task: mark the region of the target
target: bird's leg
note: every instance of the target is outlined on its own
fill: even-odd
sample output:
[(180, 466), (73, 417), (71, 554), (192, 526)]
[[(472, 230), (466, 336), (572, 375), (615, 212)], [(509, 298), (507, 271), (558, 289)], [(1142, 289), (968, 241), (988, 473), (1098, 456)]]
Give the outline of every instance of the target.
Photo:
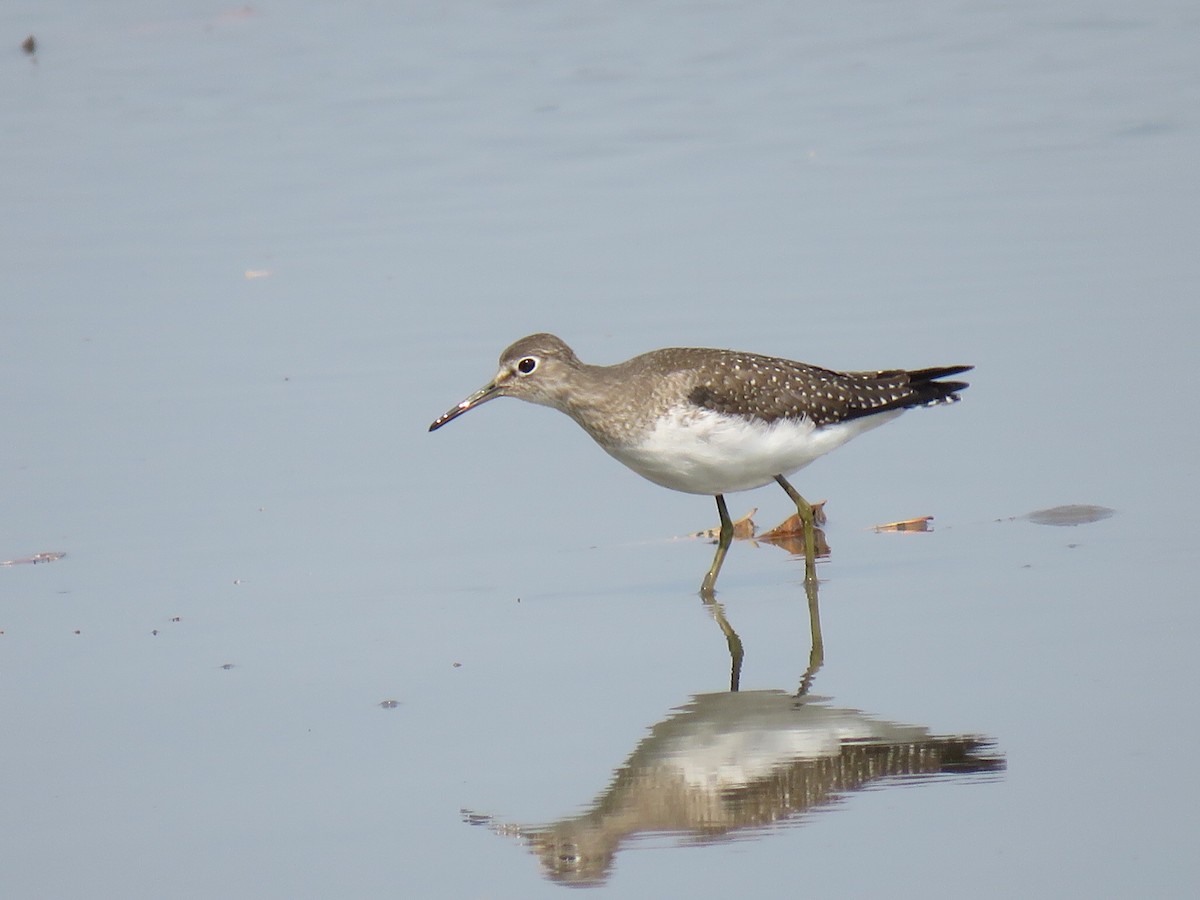
[(721, 494), (715, 495), (720, 518), (720, 526), (717, 550), (711, 566), (703, 581), (700, 593), (703, 598), (707, 599), (713, 595), (717, 577), (733, 537), (733, 524), (730, 518), (725, 501)]
[(774, 478), (796, 505), (799, 517), (802, 523), (805, 548), (806, 581), (816, 582), (815, 528), (814, 511), (813, 506), (806, 501), (782, 475), (778, 475)]

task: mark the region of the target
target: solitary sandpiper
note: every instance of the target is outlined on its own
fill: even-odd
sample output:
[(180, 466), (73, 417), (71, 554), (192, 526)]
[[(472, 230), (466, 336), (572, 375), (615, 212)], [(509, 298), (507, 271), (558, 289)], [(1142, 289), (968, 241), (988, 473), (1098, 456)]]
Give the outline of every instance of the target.
[(954, 402), (967, 382), (939, 380), (972, 369), (967, 365), (867, 372), (839, 372), (781, 358), (719, 349), (677, 348), (655, 350), (611, 366), (585, 365), (559, 337), (543, 333), (522, 338), (501, 353), (498, 372), (490, 382), (439, 417), (428, 429), (433, 431), (476, 406), (497, 397), (509, 396), (558, 409), (573, 418), (611, 456), (652, 482), (678, 491), (715, 496), (721, 523), (717, 552), (700, 591), (711, 594), (734, 532), (723, 495), (777, 482), (795, 503), (804, 531), (807, 581), (816, 582), (813, 508), (785, 478), (853, 437), (897, 417), (907, 408)]

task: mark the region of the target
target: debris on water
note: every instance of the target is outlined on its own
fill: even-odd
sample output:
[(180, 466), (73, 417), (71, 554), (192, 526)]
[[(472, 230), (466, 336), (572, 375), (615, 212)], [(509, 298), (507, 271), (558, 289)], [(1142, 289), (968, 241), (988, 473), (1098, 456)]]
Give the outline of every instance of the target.
[[(794, 514), (774, 528), (758, 536), (755, 540), (778, 547), (795, 556), (805, 555), (805, 547), (803, 525), (798, 514)], [(814, 527), (815, 545), (815, 556), (823, 558), (830, 556), (830, 548), (826, 540), (824, 531), (819, 527)], [(815, 516), (817, 526), (824, 523), (824, 516)], [(824, 500), (821, 504), (814, 504), (814, 514), (818, 511)]]
[(927, 532), (932, 531), (931, 523), (935, 517), (929, 515), (888, 523), (874, 525), (873, 529), (876, 533), (883, 532)]
[(763, 533), (761, 539), (768, 541), (800, 535), (803, 536), (803, 523), (798, 514), (794, 514), (769, 531)]
[(60, 560), (66, 556), (66, 552), (54, 551), (36, 553), (32, 555), (11, 560), (0, 561), (0, 565), (5, 567), (26, 564), (35, 565), (41, 563), (46, 563)]
[(1073, 526), (1088, 524), (1106, 519), (1114, 515), (1116, 511), (1105, 506), (1082, 504), (1070, 504), (1034, 511), (1022, 517), (1036, 524), (1056, 526)]
[[(758, 512), (756, 507), (742, 517), (733, 521), (733, 538), (737, 540), (765, 540), (782, 546), (780, 538), (802, 533), (802, 527), (799, 523), (798, 515), (793, 515), (763, 535), (757, 535), (757, 527), (752, 518)], [(826, 524), (827, 518), (824, 508), (826, 501), (822, 500), (812, 504), (815, 525), (820, 526)], [(690, 537), (714, 541), (719, 540), (719, 526), (693, 533)]]
[[(733, 521), (734, 539), (744, 540), (753, 538), (756, 531), (756, 526), (751, 517), (758, 511), (755, 507), (742, 517)], [(715, 541), (719, 539), (720, 526), (694, 533), (692, 537)]]
[(22, 50), (27, 54), (31, 56), (35, 54), (37, 49), (37, 42), (35, 37), (33, 34), (29, 34), (20, 45)]
[(378, 706), (383, 709), (394, 709), (400, 707), (400, 701), (393, 699), (387, 699), (379, 702)]

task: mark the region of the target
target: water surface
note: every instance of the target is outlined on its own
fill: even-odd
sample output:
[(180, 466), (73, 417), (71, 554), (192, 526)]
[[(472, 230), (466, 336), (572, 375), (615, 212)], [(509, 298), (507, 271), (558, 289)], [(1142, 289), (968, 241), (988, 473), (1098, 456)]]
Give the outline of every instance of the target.
[[(567, 871), (623, 898), (801, 891), (815, 895), (1193, 896), (1198, 777), (1173, 754), (1197, 739), (1190, 674), (1200, 623), (1191, 589), (1195, 424), (1178, 406), (1194, 367), (1200, 19), (1189, 4), (1052, 4), (526, 3), (285, 5), (17, 2), (0, 9), (0, 189), (4, 327), (0, 331), (0, 562), (64, 552), (62, 559), (0, 567), (0, 865), (11, 897), (552, 896)], [(798, 559), (771, 544), (736, 543), (719, 580), (722, 619), (695, 594), (713, 548), (685, 536), (716, 524), (712, 500), (664, 491), (622, 470), (562, 415), (514, 402), (493, 403), (431, 436), (430, 420), (493, 374), (497, 353), (522, 334), (557, 332), (587, 361), (610, 363), (661, 345), (727, 346), (849, 368), (975, 363), (971, 387), (956, 407), (912, 412), (800, 472), (795, 484), (829, 511), (819, 604), (823, 665), (812, 668), (811, 612)], [(768, 528), (790, 512), (779, 490), (730, 497)], [(920, 745), (976, 758), (976, 771), (901, 766)], [(1054, 528), (1027, 516), (1071, 504), (1115, 510), (1105, 519)], [(549, 838), (604, 836), (592, 868)], [(931, 532), (876, 532), (872, 526), (930, 515)], [(743, 647), (738, 696), (729, 694), (731, 632)], [(802, 712), (842, 728), (807, 732), (788, 723)]]

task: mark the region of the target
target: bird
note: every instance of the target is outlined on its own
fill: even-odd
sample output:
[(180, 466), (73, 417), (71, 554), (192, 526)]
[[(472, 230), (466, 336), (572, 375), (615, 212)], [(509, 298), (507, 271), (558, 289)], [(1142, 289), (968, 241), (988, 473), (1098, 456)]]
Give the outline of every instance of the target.
[(838, 371), (778, 357), (724, 349), (670, 348), (654, 350), (613, 365), (586, 365), (560, 337), (540, 332), (520, 339), (500, 353), (498, 372), (488, 383), (446, 411), (428, 427), (431, 433), (478, 406), (499, 397), (512, 397), (556, 409), (571, 417), (611, 456), (652, 483), (677, 491), (715, 497), (720, 523), (716, 555), (700, 589), (703, 596), (711, 595), (734, 533), (724, 494), (753, 489), (776, 482), (796, 505), (805, 536), (806, 581), (816, 584), (814, 509), (786, 478), (860, 434), (896, 418), (906, 409), (956, 402), (968, 382), (944, 379), (972, 370), (972, 365), (953, 365), (910, 370)]

